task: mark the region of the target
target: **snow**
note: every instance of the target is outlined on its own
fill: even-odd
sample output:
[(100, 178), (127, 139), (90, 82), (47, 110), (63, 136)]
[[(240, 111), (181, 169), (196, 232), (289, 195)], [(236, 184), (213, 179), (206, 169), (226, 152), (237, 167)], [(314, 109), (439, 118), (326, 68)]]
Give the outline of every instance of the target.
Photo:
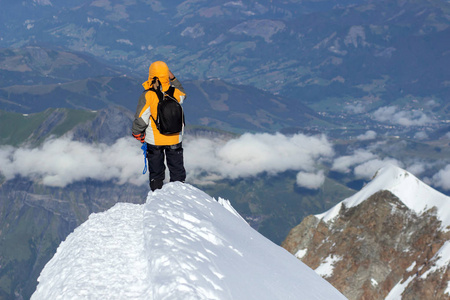
[(371, 283), (373, 287), (377, 287), (378, 286), (378, 282), (373, 278), (371, 278)]
[(295, 255), (298, 259), (302, 259), (307, 253), (307, 249), (301, 249), (297, 251)]
[(411, 272), (414, 268), (416, 266), (416, 262), (414, 261), (406, 270), (407, 272)]
[(385, 299), (386, 300), (395, 300), (402, 299), (402, 293), (403, 293), (405, 289), (414, 278), (414, 276), (412, 276), (402, 283), (401, 280), (395, 285)]
[(377, 192), (383, 190), (388, 190), (396, 196), (410, 209), (419, 214), (420, 214), (434, 207), (437, 209), (437, 218), (442, 221), (441, 229), (447, 231), (450, 224), (450, 197), (447, 196), (435, 190), (422, 182), (410, 173), (398, 167), (389, 165), (380, 169), (372, 180), (361, 190), (352, 196), (346, 199), (326, 212), (315, 216), (326, 222), (333, 220), (339, 213), (341, 206), (344, 204), (347, 208), (356, 206), (364, 201)]
[(341, 257), (333, 255), (329, 255), (315, 270), (316, 273), (324, 278), (332, 276), (334, 268), (334, 264), (342, 259)]
[(450, 264), (450, 241), (446, 241), (444, 244), (433, 257), (432, 260), (434, 263), (433, 267), (423, 274), (422, 274), (421, 278), (424, 279), (428, 276), (428, 274), (436, 272), (438, 269), (445, 268), (449, 268)]
[(222, 299), (346, 299), (342, 294), (298, 259), (251, 228), (225, 199), (217, 201), (191, 185), (180, 183), (168, 183), (161, 189), (149, 194), (144, 205), (119, 203), (106, 212), (93, 214), (61, 243), (55, 255), (47, 264), (38, 278), (39, 284), (31, 299)]

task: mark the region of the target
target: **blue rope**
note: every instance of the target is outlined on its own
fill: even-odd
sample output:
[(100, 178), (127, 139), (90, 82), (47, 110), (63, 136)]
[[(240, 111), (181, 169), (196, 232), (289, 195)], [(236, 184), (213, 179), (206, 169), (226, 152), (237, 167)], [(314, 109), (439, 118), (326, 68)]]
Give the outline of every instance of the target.
[(147, 143), (144, 142), (142, 146), (141, 147), (142, 151), (143, 149), (144, 160), (145, 166), (142, 174), (145, 174), (147, 171), (147, 161), (146, 157), (147, 151)]

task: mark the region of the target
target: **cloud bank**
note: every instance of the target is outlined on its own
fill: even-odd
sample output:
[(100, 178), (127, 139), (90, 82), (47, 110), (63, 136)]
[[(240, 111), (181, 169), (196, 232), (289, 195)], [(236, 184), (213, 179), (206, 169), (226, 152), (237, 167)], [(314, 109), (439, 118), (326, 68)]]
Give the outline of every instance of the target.
[(186, 168), (189, 172), (188, 176), (201, 177), (203, 173), (214, 174), (219, 178), (233, 178), (255, 176), (262, 173), (273, 175), (289, 170), (315, 172), (317, 164), (323, 160), (330, 159), (334, 154), (332, 145), (324, 135), (318, 136), (309, 136), (298, 134), (291, 136), (287, 136), (280, 134), (272, 134), (263, 133), (259, 134), (244, 134), (238, 138), (226, 141), (215, 139), (198, 138), (186, 140), (185, 146)]
[(377, 133), (376, 132), (372, 130), (368, 130), (367, 132), (366, 130), (366, 133), (359, 135), (357, 137), (358, 140), (372, 140), (376, 138), (377, 137)]
[(432, 180), (436, 186), (440, 187), (446, 190), (450, 190), (450, 164), (449, 164), (443, 169), (442, 169), (437, 173), (433, 176)]
[[(275, 175), (287, 171), (297, 171), (296, 184), (302, 188), (317, 189), (323, 185), (326, 177), (323, 168), (324, 164), (331, 164), (331, 170), (342, 173), (351, 173), (354, 177), (370, 180), (377, 170), (387, 164), (392, 164), (406, 169), (417, 176), (433, 166), (412, 160), (406, 163), (390, 157), (382, 158), (368, 150), (359, 149), (348, 155), (336, 157), (332, 145), (324, 135), (310, 136), (299, 134), (290, 136), (264, 133), (256, 134), (247, 134), (231, 139), (192, 137), (187, 136), (183, 143), (188, 181), (194, 183), (208, 183), (223, 179), (233, 179), (257, 176), (261, 174)], [(148, 185), (148, 174), (142, 175), (144, 164), (144, 157), (137, 141), (128, 137), (119, 139), (113, 145), (81, 143), (65, 137), (47, 141), (39, 148), (16, 148), (9, 146), (0, 147), (0, 174), (7, 180), (20, 176), (53, 187), (64, 187), (69, 184), (88, 179), (103, 181), (112, 181), (118, 184), (130, 183), (137, 185)], [(450, 191), (450, 164), (428, 179), (430, 184)]]
[(432, 119), (423, 112), (418, 110), (413, 110), (407, 111), (403, 110), (399, 110), (397, 106), (385, 106), (387, 107), (382, 107), (375, 111), (373, 114), (374, 119), (378, 121), (392, 124), (396, 124), (404, 126), (420, 126), (432, 123), (435, 121)]
[(366, 111), (366, 107), (362, 104), (360, 103), (356, 103), (358, 104), (352, 104), (345, 106), (345, 110), (349, 111), (350, 113), (359, 114), (364, 113)]
[(0, 172), (9, 180), (16, 176), (20, 176), (39, 181), (46, 185), (56, 187), (63, 187), (74, 182), (89, 179), (105, 181), (113, 180), (119, 184), (128, 183), (139, 185), (144, 183), (147, 179), (136, 175), (144, 166), (142, 153), (130, 137), (117, 140), (115, 144), (111, 145), (102, 144), (94, 145), (74, 141), (69, 138), (61, 138), (46, 141), (41, 147), (32, 149), (5, 147), (0, 148)]
[[(289, 136), (264, 133), (260, 134), (245, 134), (235, 139), (228, 140), (200, 138), (188, 138), (182, 143), (185, 150), (185, 165), (187, 172), (188, 180), (232, 178), (256, 176), (262, 173), (273, 175), (289, 170), (302, 171), (315, 174), (317, 165), (323, 160), (331, 159), (334, 154), (332, 145), (325, 136), (307, 136), (300, 134)], [(90, 179), (105, 181), (113, 181), (119, 184), (128, 183), (139, 185), (148, 184), (148, 177), (141, 174), (144, 166), (144, 159), (138, 142), (131, 138), (121, 138), (112, 145), (100, 144), (88, 144), (74, 141), (66, 137), (46, 141), (42, 146), (35, 149), (6, 147), (0, 148), (0, 173), (8, 180), (18, 176), (25, 177), (42, 183), (49, 186), (62, 187), (75, 182)]]
[(397, 160), (392, 158), (388, 158), (380, 159), (376, 158), (378, 159), (373, 159), (359, 165), (354, 168), (354, 175), (358, 178), (371, 179), (378, 170), (383, 167), (390, 164), (393, 165), (403, 168), (402, 163)]
[(300, 172), (297, 174), (296, 181), (297, 185), (308, 189), (318, 189), (323, 185), (325, 181), (325, 177), (324, 173), (321, 169), (319, 172), (315, 173)]
[(370, 152), (365, 150), (360, 149), (355, 151), (352, 155), (343, 156), (336, 159), (334, 161), (331, 168), (334, 172), (335, 171), (342, 173), (347, 173), (351, 172), (352, 167), (376, 158), (377, 156)]
[(376, 155), (367, 150), (359, 149), (350, 155), (339, 157), (334, 160), (332, 165), (331, 170), (342, 173), (349, 173), (353, 171), (353, 174), (358, 178), (371, 179), (378, 169), (388, 164), (397, 165), (395, 166), (403, 167), (401, 162), (393, 158), (380, 158)]

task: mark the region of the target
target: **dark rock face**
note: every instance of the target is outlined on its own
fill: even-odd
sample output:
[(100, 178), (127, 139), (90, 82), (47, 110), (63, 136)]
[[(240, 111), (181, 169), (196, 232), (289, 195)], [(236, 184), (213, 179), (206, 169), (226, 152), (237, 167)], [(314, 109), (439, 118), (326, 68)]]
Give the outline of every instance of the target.
[(78, 126), (72, 131), (74, 140), (86, 142), (98, 142), (108, 144), (113, 144), (118, 139), (125, 136), (131, 136), (131, 128), (134, 117), (131, 112), (123, 108), (116, 106), (110, 106), (97, 112), (96, 117), (92, 120)]
[(282, 246), (294, 254), (304, 251), (301, 260), (313, 269), (317, 269), (325, 261), (332, 262), (332, 271), (323, 275), (328, 281), (350, 299), (384, 299), (399, 282), (406, 284), (403, 294), (403, 299), (449, 299), (445, 292), (450, 274), (448, 267), (444, 269), (435, 269), (436, 254), (450, 237), (450, 232), (440, 232), (441, 222), (435, 217), (433, 209), (419, 216), (410, 210), (394, 195), (388, 191), (379, 191), (357, 206), (347, 209), (343, 206), (337, 218), (327, 223), (313, 216), (309, 216), (300, 224), (291, 231)]
[(63, 109), (56, 109), (48, 116), (49, 117), (43, 121), (39, 126), (32, 134), (29, 139), (30, 142), (35, 142), (44, 139), (56, 126), (62, 122), (63, 122), (67, 115), (67, 111)]

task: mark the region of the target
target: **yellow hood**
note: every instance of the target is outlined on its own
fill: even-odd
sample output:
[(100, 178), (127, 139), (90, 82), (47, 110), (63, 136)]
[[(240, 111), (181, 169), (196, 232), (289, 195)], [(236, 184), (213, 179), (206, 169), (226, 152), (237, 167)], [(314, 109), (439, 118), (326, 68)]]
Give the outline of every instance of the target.
[(153, 79), (153, 77), (158, 77), (158, 78), (162, 85), (163, 91), (166, 91), (170, 86), (169, 73), (169, 69), (166, 63), (162, 61), (156, 61), (151, 64), (149, 68), (149, 74), (148, 81), (147, 81), (142, 84), (143, 86), (146, 90), (150, 88), (151, 88), (151, 83)]

